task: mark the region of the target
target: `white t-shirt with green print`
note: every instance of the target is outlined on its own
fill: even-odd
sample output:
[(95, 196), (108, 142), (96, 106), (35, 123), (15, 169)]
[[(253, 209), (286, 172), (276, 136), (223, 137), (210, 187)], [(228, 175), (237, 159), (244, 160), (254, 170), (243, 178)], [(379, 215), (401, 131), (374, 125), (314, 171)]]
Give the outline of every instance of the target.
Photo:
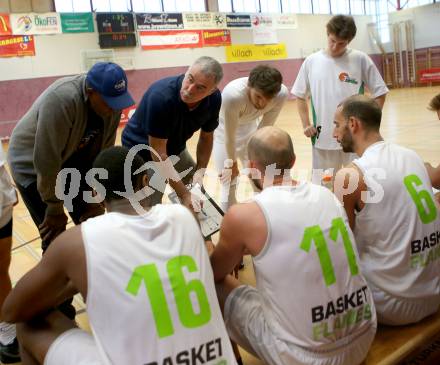
[(235, 359), (222, 317), (216, 293), (210, 261), (197, 223), (189, 210), (179, 205), (164, 205), (158, 204), (142, 215), (129, 215), (113, 212), (88, 220), (81, 225), (87, 264), (87, 310), (89, 321), (103, 364), (128, 364), (132, 365), (183, 364), (236, 365)]
[(389, 295), (400, 298), (419, 299), (429, 300), (439, 296), (440, 292), (440, 213), (434, 198), (430, 181), (422, 159), (413, 151), (395, 144), (380, 141), (368, 147), (360, 158), (352, 161), (362, 172), (369, 191), (364, 196), (365, 207), (356, 216), (354, 232), (360, 256), (360, 265), (365, 276), (376, 287)]
[(311, 97), (313, 123), (319, 129), (319, 135), (312, 139), (315, 147), (320, 149), (331, 150), (341, 149), (340, 145), (332, 135), (334, 116), (337, 107), (344, 99), (355, 94), (363, 94), (366, 86), (374, 99), (389, 91), (374, 63), (368, 55), (360, 51), (348, 48), (341, 57), (333, 58), (323, 50), (317, 52), (307, 57), (301, 67), (291, 92), (296, 96), (302, 98)]
[(272, 332), (279, 340), (314, 351), (334, 351), (350, 347), (350, 339), (357, 337), (376, 326), (376, 316), (372, 295), (360, 270), (356, 244), (344, 209), (334, 194), (324, 187), (305, 182), (295, 186), (273, 186), (265, 189), (255, 197), (255, 201), (261, 209), (265, 217), (268, 233), (267, 241), (259, 254), (253, 258), (256, 281), (256, 287), (262, 298), (262, 305), (265, 318)]

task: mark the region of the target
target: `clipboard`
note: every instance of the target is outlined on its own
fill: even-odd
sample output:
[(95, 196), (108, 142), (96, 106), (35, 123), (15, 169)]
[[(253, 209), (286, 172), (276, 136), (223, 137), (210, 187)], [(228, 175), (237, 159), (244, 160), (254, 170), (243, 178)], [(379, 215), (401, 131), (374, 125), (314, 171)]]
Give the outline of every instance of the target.
[[(219, 231), (223, 217), (224, 213), (222, 210), (213, 199), (206, 191), (203, 186), (197, 184), (193, 186), (187, 186), (191, 193), (201, 198), (203, 205), (201, 212), (197, 213), (197, 217), (200, 224), (202, 234), (205, 239), (210, 237), (213, 234)], [(180, 204), (180, 200), (174, 191), (168, 195), (170, 201), (175, 204)]]

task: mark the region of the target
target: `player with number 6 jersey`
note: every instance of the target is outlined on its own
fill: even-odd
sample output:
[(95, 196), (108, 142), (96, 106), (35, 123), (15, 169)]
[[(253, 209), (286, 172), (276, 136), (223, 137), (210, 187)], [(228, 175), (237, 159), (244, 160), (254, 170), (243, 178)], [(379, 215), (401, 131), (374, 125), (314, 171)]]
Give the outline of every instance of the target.
[(355, 235), (359, 250), (361, 268), (373, 293), (379, 322), (392, 325), (402, 325), (416, 322), (437, 311), (440, 303), (440, 216), (436, 205), (427, 171), (422, 160), (415, 152), (403, 147), (384, 141), (379, 132), (382, 111), (375, 101), (364, 96), (354, 96), (347, 99), (338, 107), (335, 117), (334, 135), (338, 140), (345, 152), (355, 152), (360, 156), (351, 166), (340, 171), (335, 183), (335, 193), (341, 197)]

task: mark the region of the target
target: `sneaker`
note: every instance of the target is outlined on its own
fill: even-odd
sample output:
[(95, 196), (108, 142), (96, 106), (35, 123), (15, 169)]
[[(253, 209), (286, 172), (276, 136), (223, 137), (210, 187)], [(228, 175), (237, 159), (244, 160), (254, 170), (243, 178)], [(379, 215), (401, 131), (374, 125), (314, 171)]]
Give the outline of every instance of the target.
[(8, 344), (9, 345), (4, 345), (0, 343), (0, 361), (4, 364), (10, 364), (17, 363), (21, 361), (19, 353), (19, 347), (18, 343), (17, 338), (15, 338), (12, 343)]

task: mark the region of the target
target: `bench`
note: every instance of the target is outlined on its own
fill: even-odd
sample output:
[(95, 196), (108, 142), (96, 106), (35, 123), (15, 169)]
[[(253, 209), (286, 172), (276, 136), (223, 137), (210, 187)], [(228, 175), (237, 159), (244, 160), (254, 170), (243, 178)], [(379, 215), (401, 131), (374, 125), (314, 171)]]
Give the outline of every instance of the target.
[(366, 359), (362, 364), (365, 365), (391, 365), (399, 363), (420, 350), (434, 340), (436, 336), (440, 334), (440, 310), (437, 313), (428, 317), (416, 324), (404, 326), (398, 326), (394, 327), (379, 325), (375, 338)]

